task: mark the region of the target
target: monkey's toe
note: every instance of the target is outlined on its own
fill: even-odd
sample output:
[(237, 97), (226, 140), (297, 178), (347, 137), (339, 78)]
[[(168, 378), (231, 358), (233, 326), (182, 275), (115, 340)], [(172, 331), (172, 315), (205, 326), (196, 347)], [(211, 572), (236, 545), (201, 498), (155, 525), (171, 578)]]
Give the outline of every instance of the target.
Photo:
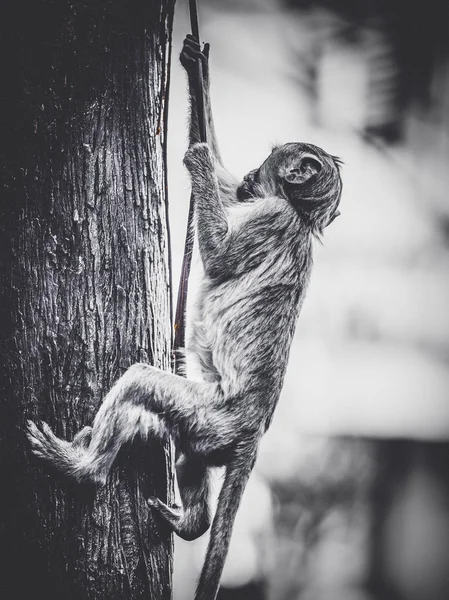
[(157, 513), (169, 524), (174, 532), (181, 538), (187, 541), (192, 541), (198, 538), (206, 532), (210, 525), (210, 520), (207, 513), (201, 515), (186, 511), (181, 507), (176, 505), (171, 508), (159, 499), (155, 497), (150, 497), (147, 501), (150, 507), (156, 509)]
[(182, 508), (176, 505), (172, 508), (158, 498), (156, 497), (149, 497), (147, 500), (148, 505), (152, 508), (156, 510), (163, 518), (169, 522), (174, 526), (179, 522), (182, 517)]
[(65, 457), (70, 450), (71, 444), (63, 440), (57, 438), (47, 423), (41, 421), (40, 428), (33, 421), (28, 421), (27, 426), (27, 436), (30, 443), (32, 453), (36, 456), (56, 466), (61, 462), (61, 457)]
[(156, 497), (148, 497), (147, 502), (150, 507), (158, 509), (162, 511), (166, 511), (165, 510), (170, 512), (170, 514), (174, 514), (176, 512), (180, 513), (178, 512), (182, 509), (178, 505), (174, 505), (172, 509), (165, 503), (158, 498)]
[(27, 430), (26, 434), (28, 439), (30, 443), (32, 452), (37, 456), (41, 457), (45, 457), (46, 451), (45, 452), (46, 445), (48, 441), (48, 435), (44, 428), (44, 426), (49, 429), (48, 425), (42, 422), (42, 426), (43, 430), (39, 429), (33, 421), (29, 420), (27, 423)]
[(72, 443), (75, 448), (81, 448), (88, 449), (92, 436), (92, 427), (86, 425), (83, 429), (78, 432), (74, 438)]

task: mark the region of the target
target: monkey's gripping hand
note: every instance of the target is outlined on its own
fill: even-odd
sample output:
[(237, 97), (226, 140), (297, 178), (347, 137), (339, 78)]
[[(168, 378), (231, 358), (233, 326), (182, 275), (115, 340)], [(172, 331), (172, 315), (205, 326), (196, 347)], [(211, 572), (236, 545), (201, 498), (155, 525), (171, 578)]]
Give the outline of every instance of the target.
[(192, 145), (186, 152), (184, 156), (184, 164), (190, 173), (192, 180), (192, 186), (195, 185), (200, 191), (204, 191), (202, 184), (213, 181), (214, 169), (214, 158), (208, 144), (200, 142)]
[(90, 443), (93, 428), (85, 426), (76, 436), (71, 443), (56, 437), (49, 426), (43, 421), (39, 429), (33, 421), (27, 421), (27, 436), (30, 443), (33, 454), (39, 458), (45, 461), (58, 471), (75, 479), (80, 482), (92, 480), (84, 471), (83, 464), (87, 456), (87, 450)]
[[(205, 44), (202, 50), (198, 41), (194, 36), (189, 34), (185, 39), (180, 56), (180, 61), (186, 72), (188, 77), (190, 104), (189, 145), (197, 143), (201, 140), (199, 117), (203, 120), (202, 109), (204, 109), (204, 118), (206, 129), (205, 134), (214, 155), (220, 164), (223, 166), (213, 119), (210, 93), (209, 44)], [(228, 187), (233, 178), (225, 171), (225, 180)]]
[(187, 73), (190, 81), (196, 80), (198, 77), (197, 61), (200, 60), (202, 65), (203, 76), (204, 80), (209, 78), (209, 63), (208, 63), (210, 47), (208, 43), (204, 44), (203, 51), (197, 40), (192, 34), (188, 34), (185, 39), (180, 56), (180, 61)]
[[(215, 159), (208, 144), (200, 142), (192, 145), (186, 152), (184, 158), (184, 164), (189, 172), (191, 180), (192, 192), (195, 198), (197, 215), (200, 219), (205, 212), (210, 212), (209, 209), (212, 202), (212, 215), (217, 212), (218, 207), (223, 207), (220, 198), (216, 173), (215, 168)], [(201, 227), (198, 223), (199, 234), (201, 234)]]

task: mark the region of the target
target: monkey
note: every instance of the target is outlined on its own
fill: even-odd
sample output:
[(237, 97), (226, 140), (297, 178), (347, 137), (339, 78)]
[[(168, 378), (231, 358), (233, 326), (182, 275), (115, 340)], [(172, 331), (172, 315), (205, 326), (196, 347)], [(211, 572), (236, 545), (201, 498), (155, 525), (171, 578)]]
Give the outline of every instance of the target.
[[(256, 459), (260, 439), (269, 427), (282, 387), (292, 339), (311, 273), (313, 240), (337, 217), (342, 188), (339, 159), (312, 144), (293, 142), (275, 147), (265, 161), (239, 181), (230, 175), (223, 165), (214, 130), (210, 98), (209, 45), (202, 48), (193, 35), (187, 35), (179, 58), (187, 74), (191, 104), (189, 144), (183, 161), (190, 175), (195, 208), (195, 227), (202, 273), (187, 332), (186, 360), (197, 366), (201, 373), (201, 380), (190, 379), (141, 363), (134, 364), (117, 381), (105, 397), (91, 427), (82, 428), (71, 443), (57, 438), (47, 424), (28, 423), (27, 434), (34, 454), (77, 482), (104, 484), (119, 450), (137, 436), (165, 439), (171, 436), (181, 457), (176, 469), (182, 505), (171, 507), (157, 498), (148, 498), (148, 505), (165, 520), (176, 534), (187, 540), (194, 540), (210, 528), (209, 477), (211, 467), (225, 466), (225, 474), (213, 522), (206, 556), (194, 600), (215, 600), (227, 554), (234, 520), (242, 495)], [(200, 142), (196, 111), (197, 59), (202, 61), (204, 76), (204, 99), (208, 143)]]

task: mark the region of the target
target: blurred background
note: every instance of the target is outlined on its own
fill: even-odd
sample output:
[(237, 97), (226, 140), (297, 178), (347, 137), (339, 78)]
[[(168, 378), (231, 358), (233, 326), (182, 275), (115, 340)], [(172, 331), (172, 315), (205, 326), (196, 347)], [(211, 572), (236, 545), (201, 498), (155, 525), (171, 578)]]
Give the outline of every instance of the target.
[[(238, 178), (259, 165), (274, 145), (296, 140), (314, 143), (344, 160), (341, 216), (325, 231), (324, 246), (316, 245), (313, 277), (298, 325), (283, 393), (238, 514), (219, 599), (292, 600), (446, 600), (449, 596), (449, 128), (449, 2), (438, 0), (415, 3), (404, 0), (199, 0), (201, 38), (211, 43), (211, 85), (216, 128), (225, 164)], [(182, 159), (187, 143), (187, 85), (178, 58), (183, 38), (190, 30), (186, 1), (178, 0), (175, 21), (169, 119), (169, 196), (175, 285), (179, 279), (190, 190)], [(174, 600), (191, 600), (207, 542), (207, 534), (192, 544), (176, 540)]]

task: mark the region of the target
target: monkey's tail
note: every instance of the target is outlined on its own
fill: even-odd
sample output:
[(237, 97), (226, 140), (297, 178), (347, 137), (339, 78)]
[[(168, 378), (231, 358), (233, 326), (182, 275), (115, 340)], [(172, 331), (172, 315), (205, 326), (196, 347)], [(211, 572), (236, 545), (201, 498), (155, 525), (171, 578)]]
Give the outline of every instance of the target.
[(219, 584), (225, 561), (228, 552), (233, 525), (239, 504), (255, 462), (258, 444), (253, 439), (251, 444), (246, 445), (237, 455), (237, 459), (227, 466), (225, 478), (219, 497), (218, 504), (211, 531), (206, 557), (196, 591), (195, 600), (215, 600), (219, 588)]

